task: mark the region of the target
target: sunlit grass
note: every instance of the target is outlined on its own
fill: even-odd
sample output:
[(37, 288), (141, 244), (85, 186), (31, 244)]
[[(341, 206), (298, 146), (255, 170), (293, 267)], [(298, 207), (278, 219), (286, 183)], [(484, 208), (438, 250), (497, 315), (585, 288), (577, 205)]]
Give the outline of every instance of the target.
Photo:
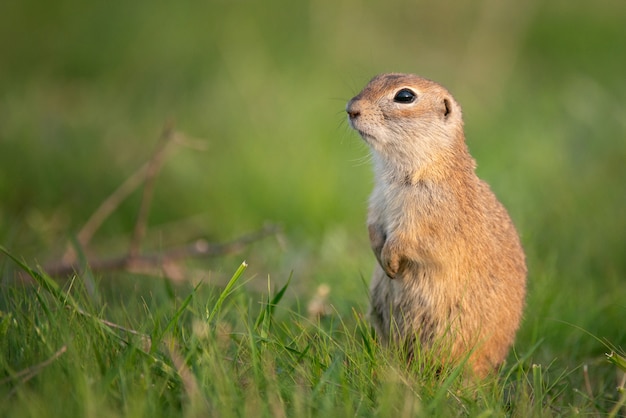
[[(171, 305), (154, 308), (149, 301), (143, 308), (119, 306), (98, 309), (85, 290), (80, 277), (75, 277), (64, 290), (45, 275), (14, 259), (38, 283), (35, 288), (13, 288), (3, 296), (0, 326), (2, 352), (0, 386), (4, 416), (64, 416), (68, 414), (106, 416), (136, 416), (149, 413), (153, 416), (316, 416), (448, 416), (452, 415), (487, 416), (541, 416), (572, 413), (607, 413), (616, 404), (573, 394), (567, 390), (567, 380), (574, 371), (548, 372), (554, 365), (533, 364), (531, 360), (540, 342), (503, 369), (499, 376), (478, 383), (465, 380), (459, 368), (435, 371), (425, 354), (407, 367), (403, 354), (380, 347), (361, 314), (355, 311), (345, 317), (335, 314), (316, 320), (282, 305), (289, 282), (271, 293), (251, 294), (240, 288), (246, 265), (241, 265), (222, 292), (215, 293), (208, 285), (200, 285), (179, 296), (173, 296)], [(126, 309), (144, 313), (130, 315)]]

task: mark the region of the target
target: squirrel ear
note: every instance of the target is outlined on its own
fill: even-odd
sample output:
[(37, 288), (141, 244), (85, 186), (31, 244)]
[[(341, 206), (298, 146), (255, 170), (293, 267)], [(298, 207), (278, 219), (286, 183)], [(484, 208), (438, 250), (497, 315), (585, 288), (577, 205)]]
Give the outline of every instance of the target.
[(452, 107), (450, 102), (448, 98), (444, 98), (443, 102), (444, 106), (444, 118), (446, 118), (447, 119), (449, 115), (450, 115), (452, 111)]

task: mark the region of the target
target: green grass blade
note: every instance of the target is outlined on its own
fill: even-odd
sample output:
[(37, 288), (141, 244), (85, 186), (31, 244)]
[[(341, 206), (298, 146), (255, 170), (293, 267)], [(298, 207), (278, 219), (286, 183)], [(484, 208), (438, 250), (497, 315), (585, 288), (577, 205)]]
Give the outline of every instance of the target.
[(244, 261), (233, 275), (224, 289), (221, 293), (216, 302), (207, 319), (208, 322), (211, 322), (216, 316), (219, 313), (224, 302), (227, 298), (233, 291), (236, 284), (240, 278), (247, 267), (247, 263)]
[(86, 256), (81, 245), (78, 241), (76, 237), (73, 236), (71, 239), (71, 243), (73, 248), (77, 255), (80, 264), (80, 276), (82, 280), (84, 286), (87, 293), (93, 301), (100, 301), (100, 296), (98, 292), (98, 287), (94, 276), (91, 270)]
[(626, 357), (623, 356), (619, 354), (614, 351), (610, 353), (606, 354), (607, 358), (612, 364), (616, 366), (623, 371), (626, 372)]
[(291, 273), (286, 283), (273, 297), (266, 305), (261, 311), (254, 325), (255, 329), (258, 329), (261, 324), (265, 321), (267, 321), (267, 326), (265, 327), (265, 331), (269, 332), (269, 325), (271, 321), (271, 317), (275, 309), (275, 308), (282, 299), (292, 279), (293, 273)]
[(29, 267), (26, 263), (16, 257), (9, 251), (4, 247), (0, 245), (0, 251), (2, 252), (11, 259), (22, 269), (38, 283), (38, 284), (49, 292), (58, 300), (65, 305), (65, 296), (56, 282), (55, 282), (50, 278), (37, 272)]
[(532, 367), (533, 389), (534, 397), (534, 408), (536, 416), (542, 416), (542, 411), (544, 396), (544, 386), (542, 370), (542, 366), (539, 364), (533, 364)]
[(153, 339), (151, 347), (149, 352), (153, 353), (157, 350), (160, 342), (165, 334), (176, 324), (183, 313), (192, 300), (198, 289), (202, 283), (199, 283), (185, 299), (181, 305), (170, 320), (166, 325), (162, 332), (161, 332)]
[(469, 357), (468, 355), (460, 364), (455, 367), (447, 378), (446, 378), (438, 389), (429, 405), (429, 410), (431, 410), (433, 414), (440, 408), (442, 404), (445, 400), (448, 393), (453, 384), (459, 377), (463, 371)]
[(533, 346), (528, 349), (522, 357), (518, 358), (516, 362), (509, 369), (504, 378), (505, 382), (511, 379), (514, 372), (518, 371), (523, 371), (525, 363), (529, 360), (539, 347), (543, 344), (544, 340), (545, 339), (541, 338)]

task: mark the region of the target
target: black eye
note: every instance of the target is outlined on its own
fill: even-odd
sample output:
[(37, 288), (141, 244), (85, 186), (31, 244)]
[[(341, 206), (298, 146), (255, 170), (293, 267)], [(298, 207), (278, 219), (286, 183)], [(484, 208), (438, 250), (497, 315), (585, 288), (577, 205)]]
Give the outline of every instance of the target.
[(398, 103), (410, 103), (414, 102), (417, 97), (416, 93), (411, 90), (407, 88), (402, 88), (404, 89), (399, 90), (394, 97), (394, 101)]

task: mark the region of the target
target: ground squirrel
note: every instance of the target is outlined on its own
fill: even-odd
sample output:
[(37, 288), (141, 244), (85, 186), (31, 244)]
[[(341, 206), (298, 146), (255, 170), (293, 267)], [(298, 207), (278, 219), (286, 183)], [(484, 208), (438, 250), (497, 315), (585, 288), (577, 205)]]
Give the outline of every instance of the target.
[(465, 142), (461, 108), (449, 92), (439, 84), (414, 74), (379, 74), (355, 97), (348, 102), (346, 109), (350, 124), (371, 147), (376, 182), (369, 201), (368, 227), (371, 246), (378, 261), (371, 284), (370, 320), (382, 341), (406, 345), (411, 356), (417, 339), (420, 349), (436, 350), (441, 363), (458, 362), (465, 358), (476, 376), (485, 377), (503, 362), (512, 344), (521, 319), (524, 304), (526, 273), (525, 257), (515, 228), (507, 212), (484, 181), (475, 175), (475, 161), (470, 155)]

